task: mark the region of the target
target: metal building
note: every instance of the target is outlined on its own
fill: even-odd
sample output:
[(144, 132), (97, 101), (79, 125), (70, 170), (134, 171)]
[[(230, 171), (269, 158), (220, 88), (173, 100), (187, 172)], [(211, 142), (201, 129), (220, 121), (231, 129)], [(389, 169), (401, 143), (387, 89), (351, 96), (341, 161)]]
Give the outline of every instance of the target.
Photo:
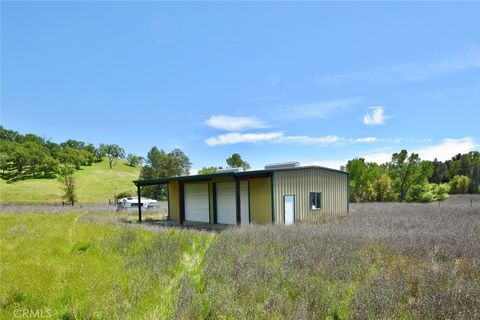
[[(348, 190), (349, 180), (347, 172), (318, 166), (299, 166), (298, 162), (287, 163), (265, 166), (264, 170), (247, 171), (241, 172), (232, 169), (220, 171), (213, 174), (171, 177), (158, 179), (138, 180), (134, 181), (138, 191), (138, 197), (141, 198), (141, 187), (164, 184), (168, 185), (168, 205), (169, 219), (178, 223), (245, 224), (251, 223), (260, 224), (284, 223), (290, 224), (300, 220), (318, 217), (326, 213), (348, 213)], [(141, 206), (139, 206), (139, 219), (141, 222)]]

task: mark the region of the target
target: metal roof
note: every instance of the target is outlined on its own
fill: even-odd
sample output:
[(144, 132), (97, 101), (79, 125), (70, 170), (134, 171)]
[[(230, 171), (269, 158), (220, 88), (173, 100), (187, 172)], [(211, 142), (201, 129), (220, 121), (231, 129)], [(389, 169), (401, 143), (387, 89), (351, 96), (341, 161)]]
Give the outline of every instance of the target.
[(138, 180), (134, 180), (133, 183), (137, 186), (141, 186), (156, 185), (170, 182), (171, 181), (196, 181), (209, 180), (216, 177), (225, 177), (227, 176), (236, 177), (255, 176), (260, 175), (271, 174), (277, 171), (290, 171), (306, 169), (321, 169), (331, 171), (348, 175), (349, 172), (320, 166), (312, 165), (310, 166), (303, 166), (288, 168), (268, 169), (243, 171), (239, 172), (223, 172), (208, 174), (201, 174), (185, 176), (177, 176), (161, 178), (148, 179)]

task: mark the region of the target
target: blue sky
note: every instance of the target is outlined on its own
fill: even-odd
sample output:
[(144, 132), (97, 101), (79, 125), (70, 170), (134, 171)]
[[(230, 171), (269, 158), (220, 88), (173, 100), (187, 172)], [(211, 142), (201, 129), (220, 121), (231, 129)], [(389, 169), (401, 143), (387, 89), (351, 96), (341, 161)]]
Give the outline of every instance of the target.
[(117, 143), (132, 153), (143, 155), (154, 145), (166, 151), (179, 147), (192, 159), (194, 171), (204, 166), (225, 165), (225, 158), (237, 151), (256, 169), (267, 163), (297, 160), (304, 164), (318, 164), (337, 167), (349, 159), (362, 156), (371, 161), (387, 161), (390, 154), (403, 148), (418, 152), (423, 159), (446, 159), (457, 153), (480, 149), (480, 3), (293, 3), (269, 3), (53, 2), (1, 2), (1, 125), (24, 133), (32, 132), (58, 142), (71, 138), (94, 143)]

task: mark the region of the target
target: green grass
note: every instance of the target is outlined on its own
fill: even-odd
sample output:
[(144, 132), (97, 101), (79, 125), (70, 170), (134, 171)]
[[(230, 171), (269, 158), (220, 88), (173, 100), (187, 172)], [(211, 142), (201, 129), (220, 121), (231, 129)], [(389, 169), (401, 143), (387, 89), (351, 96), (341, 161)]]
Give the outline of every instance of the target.
[(352, 206), (352, 214), (322, 220), (315, 224), (305, 223), (292, 226), (246, 226), (230, 228), (218, 234), (170, 228), (162, 228), (125, 221), (125, 213), (74, 211), (63, 213), (0, 213), (0, 319), (10, 319), (16, 310), (49, 311), (55, 319), (361, 319), (478, 319), (480, 312), (480, 210), (468, 203), (418, 204), (364, 204)]
[[(138, 179), (140, 171), (140, 167), (130, 167), (123, 161), (119, 161), (110, 170), (107, 159), (102, 161), (91, 166), (86, 166), (77, 171), (77, 189), (78, 201), (84, 203), (91, 203), (108, 202), (109, 198), (113, 200), (113, 195), (125, 191), (136, 192), (132, 180)], [(0, 203), (58, 203), (62, 201), (63, 190), (60, 183), (55, 179), (34, 179), (19, 181), (12, 183), (8, 183), (4, 180), (0, 178)]]
[[(72, 212), (65, 214), (4, 214), (0, 217), (2, 233), (0, 239), (1, 260), (0, 269), (0, 319), (12, 319), (15, 310), (40, 310), (51, 313), (53, 318), (70, 319), (106, 319), (113, 318), (122, 319), (171, 318), (175, 309), (178, 293), (185, 277), (191, 277), (193, 282), (200, 283), (199, 272), (202, 268), (204, 252), (215, 236), (205, 233), (170, 229), (160, 232), (96, 222), (82, 212)], [(96, 214), (97, 218), (109, 218), (111, 214)]]

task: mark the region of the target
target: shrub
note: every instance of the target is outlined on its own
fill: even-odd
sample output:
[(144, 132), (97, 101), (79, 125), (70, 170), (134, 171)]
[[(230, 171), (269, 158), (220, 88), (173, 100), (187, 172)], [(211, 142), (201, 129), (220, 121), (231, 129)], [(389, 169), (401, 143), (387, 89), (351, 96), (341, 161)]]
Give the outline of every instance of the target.
[(448, 193), (450, 188), (448, 184), (423, 183), (423, 184), (412, 186), (409, 191), (407, 195), (407, 201), (412, 202), (425, 202), (440, 201), (444, 200), (448, 197)]
[(372, 180), (368, 182), (368, 201), (376, 201), (378, 202), (391, 201), (395, 200), (395, 193), (393, 187), (392, 181), (387, 173), (382, 173), (379, 177)]
[(450, 188), (449, 184), (445, 183), (441, 183), (443, 184), (431, 184), (432, 188), (432, 192), (434, 196), (434, 201), (442, 201), (448, 198), (448, 194), (450, 190)]
[(115, 201), (119, 201), (118, 200), (123, 198), (130, 197), (134, 196), (133, 192), (129, 191), (124, 191), (119, 193), (114, 196)]
[(434, 197), (432, 192), (431, 191), (431, 186), (429, 183), (425, 182), (421, 184), (414, 185), (410, 188), (406, 196), (406, 201), (411, 202), (429, 202), (434, 201)]
[(64, 189), (65, 193), (63, 197), (65, 200), (73, 205), (77, 201), (77, 197), (76, 176), (75, 171), (73, 167), (69, 165), (63, 165), (59, 166), (57, 174), (58, 174), (58, 179), (61, 184), (63, 189)]
[(450, 185), (450, 193), (453, 194), (463, 194), (468, 192), (470, 184), (470, 180), (467, 176), (457, 175), (451, 179), (449, 183)]

